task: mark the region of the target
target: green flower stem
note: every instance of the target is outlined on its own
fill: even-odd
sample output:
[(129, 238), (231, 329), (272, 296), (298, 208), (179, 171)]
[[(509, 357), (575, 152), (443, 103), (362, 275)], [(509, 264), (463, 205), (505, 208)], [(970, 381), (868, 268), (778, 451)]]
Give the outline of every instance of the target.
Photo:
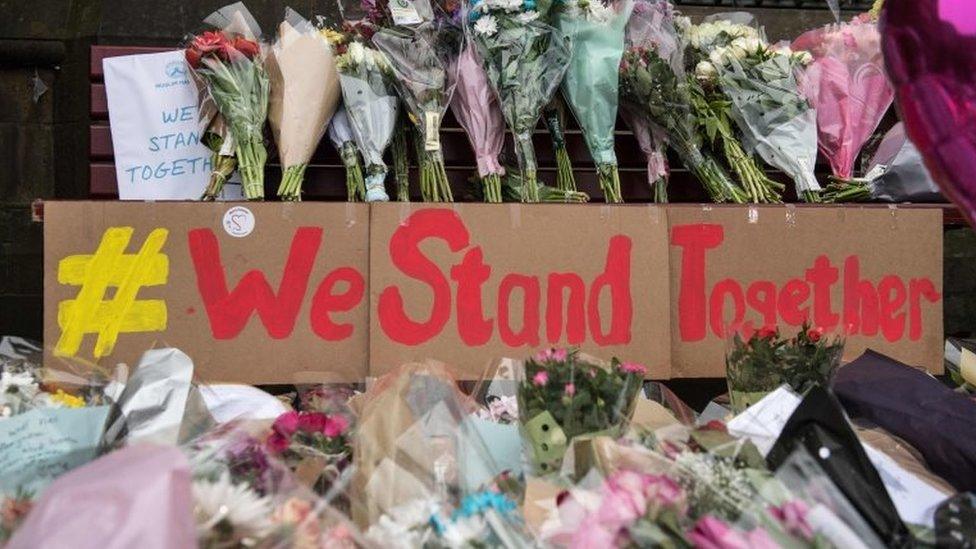
[(753, 157), (749, 156), (742, 148), (738, 140), (723, 135), (721, 138), (725, 157), (745, 189), (751, 201), (759, 203), (781, 203), (782, 199), (778, 191), (785, 189), (784, 185), (770, 179), (758, 165)]
[(425, 155), (425, 159), (424, 163), (425, 167), (428, 191), (431, 202), (453, 202), (453, 197), (452, 192), (445, 168), (443, 156), (440, 150), (435, 151), (427, 151)]
[(237, 141), (237, 148), (238, 168), (241, 176), (244, 195), (247, 200), (264, 200), (264, 168), (267, 158), (267, 153), (260, 136), (249, 135), (245, 139)]
[(616, 164), (602, 164), (597, 166), (598, 170), (599, 184), (604, 193), (606, 203), (624, 203), (620, 187), (619, 173)]
[(500, 203), (504, 200), (502, 199), (501, 180), (501, 176), (495, 172), (482, 177), (482, 183), (484, 187), (484, 192), (485, 202), (492, 203)]
[(522, 201), (528, 203), (536, 203), (540, 202), (539, 187), (536, 170), (532, 169), (523, 169), (522, 174), (523, 184)]
[(362, 172), (362, 168), (358, 153), (355, 144), (351, 141), (347, 141), (342, 146), (340, 153), (346, 172), (347, 198), (348, 202), (365, 201), (365, 183)]
[(566, 149), (564, 127), (564, 113), (561, 101), (557, 96), (543, 111), (543, 118), (550, 135), (553, 145), (557, 166), (556, 188), (567, 191), (576, 191), (577, 187), (571, 160)]
[(668, 187), (668, 179), (663, 177), (657, 179), (653, 184), (653, 196), (654, 202), (663, 204), (669, 202), (667, 185)]
[(565, 191), (577, 191), (577, 187), (570, 157), (565, 146), (555, 148), (555, 154), (557, 166), (557, 170), (556, 187)]
[(821, 197), (824, 202), (862, 202), (871, 200), (871, 188), (866, 182), (860, 181), (849, 181), (832, 178), (833, 183), (828, 185)]
[(300, 165), (290, 166), (284, 170), (282, 179), (277, 193), (279, 198), (283, 201), (300, 201), (302, 185), (307, 164), (298, 164)]
[(822, 203), (824, 199), (822, 199), (819, 191), (806, 190), (801, 193), (801, 197), (804, 202), (811, 203)]
[(393, 136), (392, 145), (392, 156), (394, 173), (394, 177), (397, 184), (397, 200), (403, 202), (410, 202), (409, 189), (409, 162), (407, 146), (407, 135), (408, 129), (405, 123), (401, 119), (398, 123)]
[(223, 156), (214, 152), (212, 159), (212, 170), (208, 185), (201, 198), (202, 201), (214, 201), (221, 192), (223, 187), (235, 170), (237, 166), (237, 159), (233, 156)]
[(740, 203), (747, 203), (747, 197), (741, 189), (731, 183), (716, 161), (711, 156), (702, 154), (690, 139), (682, 139), (681, 133), (673, 133), (671, 143), (684, 164), (703, 185), (713, 201), (717, 203), (727, 202)]

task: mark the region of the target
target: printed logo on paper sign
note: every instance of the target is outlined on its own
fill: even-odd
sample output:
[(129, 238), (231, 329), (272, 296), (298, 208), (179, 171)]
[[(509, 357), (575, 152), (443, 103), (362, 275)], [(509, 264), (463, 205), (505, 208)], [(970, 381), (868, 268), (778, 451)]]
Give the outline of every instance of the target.
[(246, 207), (237, 206), (228, 210), (223, 217), (223, 226), (228, 235), (238, 238), (246, 237), (254, 230), (256, 221), (252, 212)]
[[(58, 304), (58, 318), (61, 334), (54, 350), (56, 356), (75, 356), (87, 334), (98, 334), (92, 356), (96, 358), (111, 355), (120, 333), (165, 331), (167, 324), (167, 309), (164, 300), (137, 300), (139, 292), (143, 287), (167, 284), (169, 271), (169, 257), (160, 252), (168, 239), (168, 230), (160, 228), (153, 230), (136, 253), (126, 254), (134, 229), (130, 227), (111, 227), (104, 232), (100, 243), (94, 254), (69, 256), (60, 260), (58, 267), (58, 282), (64, 285), (79, 286), (76, 298), (62, 301)], [(109, 288), (115, 289), (112, 299), (105, 299)]]
[(182, 60), (177, 61), (172, 61), (166, 64), (164, 68), (164, 73), (165, 81), (155, 83), (156, 89), (162, 89), (169, 88), (173, 86), (185, 85), (189, 84), (189, 78), (187, 64)]

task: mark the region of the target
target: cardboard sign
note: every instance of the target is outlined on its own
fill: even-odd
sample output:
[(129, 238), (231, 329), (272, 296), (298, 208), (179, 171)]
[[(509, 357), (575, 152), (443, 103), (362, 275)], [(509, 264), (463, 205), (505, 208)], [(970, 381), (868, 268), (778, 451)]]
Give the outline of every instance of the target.
[(368, 325), (368, 256), (369, 210), (367, 205), (315, 203), (239, 203), (235, 205), (194, 203), (49, 202), (45, 206), (45, 323), (46, 361), (70, 356), (110, 366), (120, 362), (135, 364), (144, 351), (155, 346), (175, 346), (193, 358), (200, 382), (283, 383), (301, 381), (357, 381), (366, 376)]
[(446, 362), (468, 379), (479, 379), (492, 360), (502, 357), (522, 358), (547, 347), (579, 347), (582, 351), (607, 360), (615, 356), (646, 364), (652, 377), (669, 377), (670, 345), (667, 232), (666, 210), (653, 206), (600, 207), (564, 205), (499, 205), (461, 204), (446, 207), (379, 204), (372, 207), (370, 256), (371, 300), (370, 374), (378, 375), (407, 361), (431, 358)]
[[(121, 200), (169, 200), (198, 199), (207, 185), (212, 168), (211, 152), (201, 141), (205, 129), (200, 122), (197, 87), (190, 76), (182, 49), (168, 52), (107, 58), (103, 64), (119, 193)], [(221, 198), (234, 200), (242, 198), (240, 183), (227, 182)]]
[(644, 363), (651, 378), (724, 377), (726, 337), (733, 328), (748, 331), (775, 324), (788, 334), (807, 320), (836, 334), (849, 334), (845, 355), (852, 358), (868, 347), (933, 372), (942, 372), (942, 227), (939, 210), (877, 208), (563, 205), (251, 203), (181, 203), (49, 202), (45, 214), (45, 335), (47, 359), (74, 357), (107, 364), (133, 363), (153, 345), (179, 347), (195, 361), (197, 378), (206, 382), (285, 383), (300, 381), (359, 381), (407, 362), (433, 358), (452, 365), (463, 378), (478, 379), (498, 357), (524, 358), (546, 347), (576, 347), (592, 355)]
[(703, 208), (699, 206), (674, 206), (669, 208), (671, 269), (673, 377), (724, 377), (725, 336), (732, 329), (750, 330), (777, 324), (784, 333), (795, 332), (805, 318), (834, 334), (847, 334), (845, 359), (854, 358), (870, 347), (907, 363), (942, 373), (942, 249), (941, 211), (873, 208), (775, 207)]

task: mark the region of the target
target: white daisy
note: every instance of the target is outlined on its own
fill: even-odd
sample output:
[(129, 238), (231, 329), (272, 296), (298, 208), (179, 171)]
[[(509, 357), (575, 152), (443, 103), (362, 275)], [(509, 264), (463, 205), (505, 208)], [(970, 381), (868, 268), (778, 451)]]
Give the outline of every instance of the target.
[(485, 36), (492, 36), (498, 31), (497, 23), (494, 17), (490, 15), (485, 15), (478, 19), (474, 26), (474, 31), (480, 35)]
[(229, 474), (225, 472), (217, 481), (199, 480), (193, 482), (192, 489), (195, 505), (195, 517), (200, 531), (208, 531), (223, 520), (229, 523), (235, 531), (235, 537), (261, 538), (267, 535), (273, 527), (271, 516), (273, 509), (271, 501), (259, 495), (246, 484), (234, 484), (231, 480)]

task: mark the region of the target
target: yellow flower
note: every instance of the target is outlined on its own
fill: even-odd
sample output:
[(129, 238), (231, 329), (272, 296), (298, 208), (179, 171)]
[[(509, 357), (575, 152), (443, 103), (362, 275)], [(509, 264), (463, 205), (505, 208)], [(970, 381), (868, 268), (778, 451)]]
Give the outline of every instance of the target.
[(346, 40), (345, 35), (333, 29), (329, 28), (323, 28), (320, 32), (323, 37), (332, 45), (339, 45), (343, 44)]
[(80, 408), (85, 406), (85, 401), (83, 398), (75, 396), (58, 389), (56, 394), (50, 396), (51, 400), (68, 408)]

